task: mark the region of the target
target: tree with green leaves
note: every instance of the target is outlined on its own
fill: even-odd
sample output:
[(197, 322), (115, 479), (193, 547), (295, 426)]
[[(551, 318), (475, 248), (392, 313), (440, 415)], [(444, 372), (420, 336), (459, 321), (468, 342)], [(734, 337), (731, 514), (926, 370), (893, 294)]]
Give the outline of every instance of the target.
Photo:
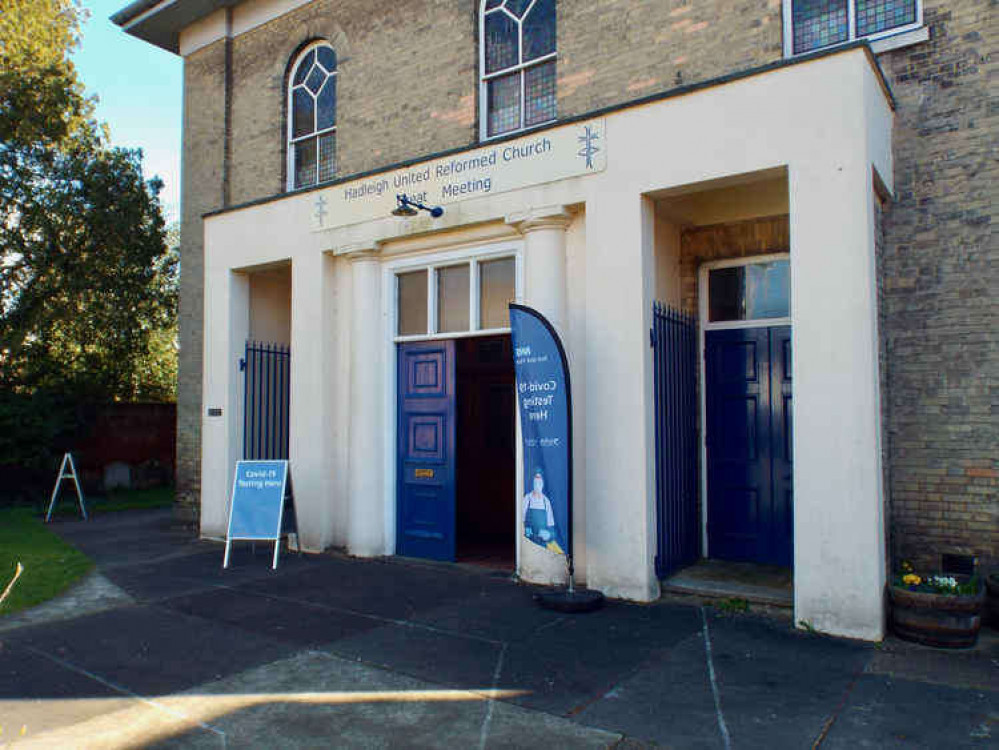
[[(83, 11), (76, 0), (5, 0), (0, 17), (0, 464), (24, 459), (32, 438), (12, 442), (8, 425), (19, 425), (23, 437), (25, 413), (42, 404), (55, 414), (54, 404), (74, 405), (112, 400), (167, 400), (174, 395), (177, 254), (166, 247), (166, 234), (158, 196), (162, 182), (142, 180), (141, 152), (109, 146), (106, 130), (93, 119), (93, 103), (86, 98), (68, 54), (78, 45)], [(42, 442), (65, 427), (65, 412), (37, 430)]]

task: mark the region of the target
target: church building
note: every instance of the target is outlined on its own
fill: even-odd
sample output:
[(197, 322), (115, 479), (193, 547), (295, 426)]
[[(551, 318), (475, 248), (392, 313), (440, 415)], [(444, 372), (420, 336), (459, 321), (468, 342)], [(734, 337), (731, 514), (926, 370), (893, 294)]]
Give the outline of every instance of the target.
[(929, 567), (999, 564), (995, 380), (999, 351), (994, 299), (999, 261), (995, 240), (997, 5), (974, 0), (541, 0), (136, 0), (112, 17), (123, 30), (184, 59), (178, 498), (206, 538), (224, 537), (234, 465), (243, 458), (289, 459), (301, 546), (310, 552), (339, 547), (356, 556), (400, 555), (496, 565), (536, 584), (564, 582), (565, 559), (524, 539), (524, 497), (531, 489), (521, 450), (508, 303), (519, 302), (543, 312), (563, 340), (571, 372), (575, 566), (578, 580), (608, 596), (641, 602), (658, 599), (662, 581), (698, 560), (720, 560), (786, 569), (792, 583), (794, 621), (829, 634), (876, 640), (884, 634), (886, 584), (901, 557)]

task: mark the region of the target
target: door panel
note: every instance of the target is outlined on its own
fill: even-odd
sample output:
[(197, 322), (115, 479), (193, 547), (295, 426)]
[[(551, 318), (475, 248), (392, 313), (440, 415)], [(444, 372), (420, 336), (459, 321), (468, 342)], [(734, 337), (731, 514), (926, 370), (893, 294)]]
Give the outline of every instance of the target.
[(453, 341), (405, 343), (398, 346), (398, 392), (397, 553), (406, 556), (452, 561), (455, 556), (455, 352)]
[(756, 560), (767, 545), (769, 508), (771, 495), (769, 390), (769, 345), (767, 328), (708, 331), (705, 337), (705, 362), (707, 406), (706, 428), (709, 555), (714, 558), (737, 560)]
[(791, 327), (779, 327), (709, 331), (705, 337), (706, 401), (709, 553), (712, 557), (791, 566), (793, 558), (792, 429)]
[(791, 326), (769, 328), (770, 344), (772, 411), (772, 470), (773, 498), (771, 532), (768, 561), (790, 567), (793, 557), (792, 430)]

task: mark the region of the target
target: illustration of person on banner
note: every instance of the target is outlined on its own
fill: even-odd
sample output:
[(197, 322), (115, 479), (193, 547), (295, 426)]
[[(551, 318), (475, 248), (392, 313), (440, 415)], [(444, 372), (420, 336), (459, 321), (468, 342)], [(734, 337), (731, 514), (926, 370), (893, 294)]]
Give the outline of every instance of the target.
[(524, 523), (525, 535), (529, 540), (538, 545), (558, 554), (566, 554), (558, 542), (559, 536), (551, 501), (544, 493), (544, 481), (542, 472), (539, 466), (534, 472), (531, 491), (524, 496)]

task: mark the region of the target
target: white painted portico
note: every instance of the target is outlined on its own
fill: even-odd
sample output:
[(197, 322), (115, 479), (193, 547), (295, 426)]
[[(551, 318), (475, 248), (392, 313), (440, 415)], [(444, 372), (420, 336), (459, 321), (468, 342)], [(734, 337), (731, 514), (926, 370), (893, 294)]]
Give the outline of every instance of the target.
[[(679, 95), (604, 113), (606, 166), (603, 170), (451, 202), (440, 219), (423, 216), (402, 222), (388, 215), (314, 231), (315, 190), (211, 215), (205, 221), (205, 347), (201, 534), (223, 536), (231, 474), (241, 449), (242, 382), (238, 367), (244, 341), (252, 334), (250, 280), (254, 271), (291, 262), (291, 463), (301, 541), (311, 551), (339, 545), (362, 557), (395, 553), (393, 304), (385, 280), (392, 263), (424, 254), (469, 252), (502, 245), (517, 253), (521, 301), (546, 313), (563, 336), (570, 361), (574, 400), (577, 571), (589, 585), (610, 596), (646, 602), (656, 598), (652, 362), (648, 339), (653, 299), (665, 266), (656, 262), (653, 193), (743, 175), (786, 169), (789, 198), (794, 387), (794, 617), (824, 632), (867, 639), (882, 637), (885, 553), (881, 466), (874, 204), (876, 186), (891, 193), (891, 101), (867, 49), (852, 49), (777, 67)], [(565, 577), (561, 560), (521, 540), (517, 571), (524, 580), (552, 583)], [(223, 407), (223, 417), (207, 416), (212, 407)]]

